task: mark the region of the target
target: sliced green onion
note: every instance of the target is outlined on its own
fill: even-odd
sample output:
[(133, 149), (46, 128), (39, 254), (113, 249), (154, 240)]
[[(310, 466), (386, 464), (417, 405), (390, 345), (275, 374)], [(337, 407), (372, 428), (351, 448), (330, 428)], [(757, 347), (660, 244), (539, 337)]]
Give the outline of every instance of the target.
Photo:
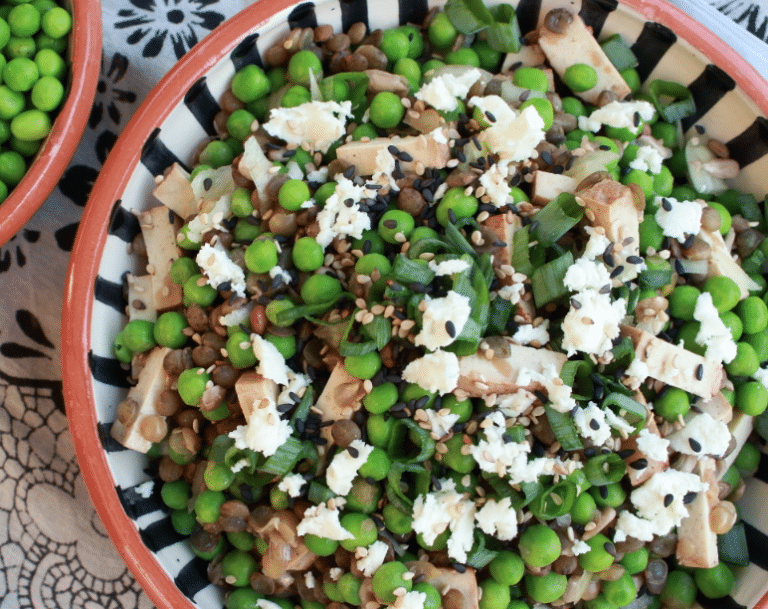
[(509, 319), (512, 314), (514, 306), (510, 301), (500, 297), (496, 297), (490, 302), (489, 317), (489, 329), (495, 334), (501, 334), (506, 328)]
[(548, 402), (545, 406), (545, 412), (553, 432), (557, 440), (565, 451), (580, 450), (584, 447), (578, 436), (576, 428), (571, 418), (569, 413), (563, 413), (556, 410)]
[(473, 534), (475, 539), (472, 549), (468, 552), (466, 561), (463, 563), (468, 566), (479, 570), (486, 566), (498, 555), (498, 551), (490, 549), (486, 545), (491, 538), (482, 533), (479, 529), (475, 529)]
[(584, 208), (577, 203), (575, 196), (571, 193), (564, 192), (560, 194), (545, 205), (534, 217), (537, 224), (532, 233), (534, 239), (544, 246), (550, 246), (563, 236), (581, 220), (584, 214)]
[(389, 276), (395, 280), (405, 285), (413, 283), (420, 283), (427, 286), (435, 277), (435, 272), (426, 265), (411, 259), (402, 254), (398, 254), (394, 260), (392, 269)]
[(318, 505), (326, 502), (330, 499), (335, 498), (336, 494), (331, 491), (327, 486), (313, 479), (309, 484), (307, 497), (308, 501), (315, 505)]
[(304, 452), (304, 441), (300, 440), (294, 436), (290, 436), (277, 450), (274, 454), (267, 459), (264, 464), (258, 467), (259, 470), (266, 473), (283, 476), (291, 472), (294, 467), (302, 457)]
[(616, 453), (611, 453), (597, 455), (587, 460), (584, 467), (584, 472), (588, 481), (595, 486), (601, 486), (619, 482), (626, 472), (626, 464), (620, 456)]
[(543, 491), (530, 505), (531, 512), (538, 518), (547, 520), (559, 517), (569, 512), (576, 498), (577, 493), (575, 484), (568, 480), (564, 480)]
[(602, 49), (617, 71), (621, 72), (627, 69), (634, 68), (638, 65), (638, 59), (623, 39), (620, 34), (616, 33), (600, 43)]
[(372, 321), (366, 324), (362, 325), (361, 331), (371, 338), (376, 344), (379, 351), (388, 343), (391, 338), (392, 325), (390, 319), (389, 319), (379, 315), (374, 317)]
[(411, 260), (420, 258), (421, 254), (428, 253), (435, 253), (435, 250), (449, 250), (450, 246), (441, 240), (433, 238), (423, 238), (412, 244), (407, 253), (408, 256)]
[(514, 8), (508, 4), (501, 4), (490, 10), (494, 21), (488, 27), (486, 31), (487, 41), (490, 47), (494, 50), (506, 53), (518, 53), (521, 47), (521, 33)]
[(240, 449), (234, 446), (234, 444), (225, 452), (223, 461), (228, 467), (232, 468), (235, 464), (244, 460), (248, 462), (248, 464), (240, 469), (240, 474), (253, 474), (263, 459), (263, 457), (250, 449)]
[(225, 434), (223, 434), (218, 436), (213, 440), (209, 454), (208, 459), (217, 463), (224, 463), (226, 455), (230, 448), (234, 446), (234, 439), (230, 438)]
[(390, 284), (388, 284), (384, 291), (384, 295), (383, 300), (396, 306), (402, 306), (406, 304), (413, 293), (399, 282), (394, 281)]
[(450, 22), (457, 30), (463, 34), (471, 34), (479, 31), (489, 26), (494, 19), (482, 0), (448, 0), (444, 6), (444, 11), (448, 17)]
[(625, 368), (629, 366), (635, 357), (635, 352), (634, 345), (629, 337), (623, 337), (611, 350), (613, 357), (610, 363), (605, 366), (604, 374), (608, 375), (613, 373), (620, 368)]
[(531, 278), (531, 282), (534, 299), (536, 307), (539, 308), (549, 303), (558, 301), (566, 297), (569, 291), (564, 284), (564, 278), (567, 271), (573, 263), (573, 256), (570, 251), (565, 254), (543, 265), (535, 270)]
[(306, 389), (290, 420), (291, 425), (295, 427), (295, 424), (297, 420), (305, 421), (309, 414), (311, 407), (314, 403), (314, 390), (312, 386), (306, 387)]
[(748, 566), (750, 562), (749, 554), (747, 544), (745, 527), (743, 521), (733, 525), (730, 531), (717, 537), (718, 552), (720, 560), (740, 566)]
[(429, 477), (429, 473), (422, 465), (415, 463), (405, 463), (396, 461), (392, 464), (387, 477), (386, 494), (389, 501), (399, 509), (408, 514), (412, 513), (413, 507), (413, 499), (409, 498), (402, 490), (401, 479), (404, 473), (426, 473)]
[(509, 484), (507, 480), (501, 478), (495, 474), (483, 474), (483, 476), (494, 491), (500, 498), (510, 497), (514, 500), (516, 492)]
[(445, 227), (445, 240), (454, 251), (459, 254), (469, 254), (474, 260), (478, 255), (478, 254), (460, 231), (458, 226), (448, 222)]
[(520, 486), (525, 496), (524, 505), (528, 505), (536, 499), (540, 495), (544, 492), (544, 487), (541, 483), (537, 482), (523, 482)]
[(659, 289), (669, 284), (672, 280), (673, 272), (671, 268), (660, 268), (658, 269), (648, 269), (641, 272), (638, 277), (638, 284), (644, 289)]
[[(431, 458), (434, 454), (436, 442), (430, 437), (430, 432), (422, 428), (412, 419), (405, 418), (397, 420), (394, 425), (395, 429), (399, 428), (407, 428), (412, 436), (416, 437), (411, 439), (419, 447), (419, 453), (412, 457), (397, 460), (404, 463), (422, 463)], [(392, 454), (397, 446), (390, 445), (390, 454)], [(399, 435), (393, 432), (393, 439)]]
[(650, 99), (658, 111), (664, 118), (668, 122), (673, 123), (696, 113), (696, 108), (695, 101), (689, 89), (678, 83), (656, 79), (649, 84), (648, 89), (648, 94)]
[(524, 274), (528, 276), (532, 275), (534, 268), (530, 259), (530, 245), (531, 237), (528, 225), (518, 230), (513, 234), (512, 265), (516, 271)]
[(586, 360), (570, 360), (565, 362), (561, 368), (560, 377), (566, 385), (572, 387), (575, 392), (571, 396), (578, 400), (589, 400), (593, 394), (594, 387), (591, 375), (593, 366), (591, 362)]
[(307, 305), (301, 305), (289, 308), (278, 313), (276, 317), (276, 323), (282, 327), (290, 326), (300, 319), (310, 316), (324, 313), (333, 307), (340, 299), (342, 295), (326, 302)]
[(637, 431), (643, 428), (647, 416), (647, 412), (644, 405), (628, 396), (617, 392), (611, 392), (606, 395), (602, 403), (602, 408), (611, 408), (618, 410), (617, 414), (635, 427)]

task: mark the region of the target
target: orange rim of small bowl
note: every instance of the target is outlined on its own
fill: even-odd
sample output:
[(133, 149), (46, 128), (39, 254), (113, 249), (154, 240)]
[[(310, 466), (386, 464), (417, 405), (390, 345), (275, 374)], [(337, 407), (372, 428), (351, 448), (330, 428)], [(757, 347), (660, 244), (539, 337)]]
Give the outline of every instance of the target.
[(100, 73), (102, 42), (101, 9), (99, 0), (71, 0), (73, 26), (70, 35), (70, 85), (65, 102), (54, 122), (51, 131), (27, 172), (0, 207), (0, 245), (4, 244), (19, 231), (42, 205), (53, 190), (76, 150), (90, 113)]
[[(91, 298), (105, 243), (111, 210), (127, 184), (135, 166), (139, 163), (142, 145), (154, 130), (182, 100), (187, 89), (230, 52), (243, 37), (266, 22), (269, 17), (296, 4), (295, 0), (261, 0), (224, 23), (192, 49), (156, 86), (129, 122), (113, 148), (92, 191), (82, 219), (69, 265), (65, 287), (62, 317), (62, 364), (64, 397), (73, 441), (82, 474), (94, 505), (110, 537), (129, 568), (154, 603), (162, 609), (194, 609), (195, 605), (181, 592), (142, 540), (135, 524), (126, 514), (114, 489), (114, 480), (98, 435), (91, 374), (88, 363), (93, 305)], [(737, 53), (690, 16), (663, 0), (621, 0), (624, 4), (646, 18), (670, 27), (680, 37), (734, 77), (738, 85), (756, 104), (764, 115), (768, 115), (768, 82)], [(753, 608), (768, 609), (768, 594)]]

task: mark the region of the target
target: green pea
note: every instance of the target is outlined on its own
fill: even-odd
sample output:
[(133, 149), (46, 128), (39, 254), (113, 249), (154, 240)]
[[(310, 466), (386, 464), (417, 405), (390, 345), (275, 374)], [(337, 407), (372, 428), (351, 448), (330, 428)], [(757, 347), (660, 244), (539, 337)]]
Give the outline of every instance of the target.
[(261, 229), (259, 225), (253, 223), (246, 218), (239, 218), (233, 231), (233, 236), (236, 242), (241, 243), (251, 243), (261, 235)]
[(370, 514), (377, 510), (378, 505), (382, 495), (382, 489), (380, 485), (374, 481), (369, 481), (359, 476), (353, 480), (352, 487), (346, 498), (347, 500), (346, 509), (365, 514)]
[(685, 323), (679, 330), (677, 339), (679, 344), (683, 345), (688, 350), (699, 355), (704, 355), (707, 347), (696, 342), (696, 337), (700, 330), (700, 323), (696, 321), (691, 321)]
[(746, 414), (752, 416), (757, 416), (763, 413), (768, 406), (768, 392), (761, 382), (754, 381), (748, 381), (736, 388), (736, 406)]
[(635, 184), (640, 187), (646, 199), (649, 199), (654, 196), (654, 189), (653, 178), (647, 173), (638, 169), (632, 169), (632, 170), (621, 176), (621, 183), (626, 185)]
[(23, 109), (25, 104), (25, 100), (23, 95), (13, 90), (6, 85), (2, 85), (0, 88), (0, 119), (5, 120), (10, 120), (19, 114)]
[(410, 48), (410, 42), (407, 35), (404, 31), (397, 29), (383, 30), (381, 42), (379, 48), (383, 51), (386, 56), (388, 61), (392, 64), (403, 58), (407, 58)]
[(304, 537), (304, 541), (309, 551), (319, 556), (330, 556), (335, 552), (339, 545), (338, 541), (325, 538), (310, 534), (306, 534)]
[(648, 248), (652, 248), (658, 251), (661, 250), (664, 238), (663, 231), (656, 221), (653, 214), (646, 214), (639, 227), (640, 247), (641, 252), (645, 252)]
[(736, 342), (737, 352), (736, 357), (729, 363), (725, 364), (725, 368), (729, 375), (736, 376), (750, 376), (758, 370), (760, 363), (754, 350), (751, 345), (745, 342)]
[(133, 356), (133, 352), (128, 347), (125, 341), (125, 336), (122, 330), (115, 338), (113, 344), (113, 353), (118, 360), (123, 363), (130, 363)]
[(173, 509), (186, 509), (191, 498), (191, 487), (189, 483), (181, 479), (169, 482), (165, 482), (161, 488), (161, 498), (167, 507)]
[(199, 159), (201, 163), (207, 164), (214, 168), (218, 168), (231, 164), (235, 156), (234, 152), (226, 142), (219, 140), (213, 140), (207, 144), (200, 154)]
[(292, 179), (285, 182), (280, 188), (278, 194), (278, 201), (281, 207), (290, 211), (296, 211), (300, 210), (303, 204), (311, 198), (310, 190), (306, 183), (302, 180), (296, 179)]
[(62, 103), (64, 96), (64, 87), (60, 80), (51, 76), (43, 76), (32, 87), (30, 98), (34, 106), (39, 110), (49, 112), (54, 110)]
[(276, 243), (270, 239), (264, 238), (255, 241), (249, 245), (245, 252), (244, 259), (247, 269), (255, 273), (266, 273), (278, 264), (278, 255)]
[(691, 285), (681, 285), (674, 288), (668, 298), (669, 299), (670, 313), (676, 318), (688, 321), (693, 320), (693, 314), (698, 297), (701, 293), (699, 289)]
[(279, 317), (280, 313), (284, 312), (297, 306), (288, 298), (283, 298), (270, 301), (267, 305), (265, 311), (267, 317), (270, 322), (281, 327), (286, 327), (293, 324), (289, 323), (281, 323)]
[(427, 35), (431, 44), (438, 49), (443, 49), (452, 46), (458, 36), (458, 32), (451, 22), (446, 14), (442, 12), (438, 12), (434, 16), (428, 27)]
[(413, 520), (411, 515), (400, 510), (392, 504), (387, 504), (383, 509), (382, 513), (385, 526), (388, 530), (397, 535), (404, 535), (412, 532)]
[[(385, 242), (393, 244), (405, 242), (413, 231), (415, 226), (415, 221), (412, 215), (402, 210), (395, 209), (385, 212), (382, 216), (378, 225), (378, 233)], [(402, 241), (398, 241), (399, 235), (403, 236)]]
[(714, 305), (720, 313), (731, 310), (736, 306), (740, 299), (740, 291), (738, 286), (734, 280), (726, 276), (715, 276), (706, 280), (703, 286), (703, 291), (711, 294)]
[(753, 334), (765, 330), (768, 326), (768, 307), (764, 301), (757, 296), (750, 296), (738, 302), (735, 308), (735, 312), (743, 322), (744, 331), (749, 334)]
[(685, 609), (693, 606), (697, 593), (697, 587), (692, 576), (684, 571), (680, 570), (673, 570), (669, 572), (664, 588), (660, 594), (660, 599), (664, 605), (670, 609)]
[(268, 333), (264, 336), (266, 340), (275, 346), (278, 351), (286, 360), (289, 359), (295, 355), (297, 350), (297, 341), (295, 335), (281, 336), (272, 333)]
[(362, 355), (350, 356), (345, 357), (344, 364), (345, 368), (350, 375), (361, 380), (367, 380), (373, 378), (378, 372), (381, 367), (381, 356), (376, 351)]
[(442, 602), (440, 594), (434, 586), (425, 581), (423, 581), (413, 585), (413, 591), (419, 592), (425, 594), (426, 598), (424, 602), (423, 609), (440, 609)]
[(743, 332), (743, 323), (739, 316), (732, 310), (721, 314), (720, 316), (721, 320), (729, 331), (734, 341), (738, 341), (741, 337)]
[(408, 593), (412, 588), (412, 579), (403, 579), (403, 575), (409, 572), (407, 568), (403, 563), (396, 561), (383, 563), (376, 571), (373, 576), (372, 585), (373, 591), (380, 600), (387, 603), (394, 603), (398, 597), (394, 594), (394, 590), (403, 587)]
[(649, 551), (646, 547), (642, 547), (635, 551), (625, 554), (620, 563), (630, 574), (636, 574), (644, 571), (647, 566), (649, 559)]
[(448, 394), (442, 397), (441, 408), (448, 408), (451, 414), (455, 414), (459, 415), (457, 422), (467, 422), (474, 412), (474, 410), (471, 399), (467, 398), (459, 401), (453, 394)]
[(212, 304), (218, 294), (215, 288), (207, 284), (207, 280), (199, 273), (188, 278), (183, 285), (183, 293), (185, 298), (190, 302), (201, 306), (206, 307)]
[(33, 39), (20, 39), (26, 44), (32, 43), (32, 46), (23, 46), (24, 56), (32, 57), (37, 50), (49, 49), (61, 55), (65, 54), (67, 50), (67, 40), (65, 37), (59, 38), (53, 38), (43, 32), (39, 32)]
[(524, 66), (519, 68), (513, 73), (512, 78), (513, 84), (523, 88), (546, 93), (549, 89), (549, 81), (544, 71), (539, 68)]
[(11, 36), (5, 48), (5, 52), (6, 58), (11, 59), (19, 57), (23, 57), (30, 58), (34, 56), (37, 50), (37, 45), (35, 39), (28, 37), (23, 37)]
[(405, 108), (402, 104), (399, 96), (394, 93), (387, 91), (383, 91), (376, 94), (370, 104), (369, 109), (369, 114), (371, 122), (377, 127), (384, 129), (394, 128), (400, 123), (405, 113)]
[(360, 604), (360, 599), (359, 592), (362, 582), (361, 580), (351, 573), (347, 573), (343, 574), (337, 583), (337, 589), (346, 603), (356, 606)]
[(300, 237), (294, 244), (292, 251), (292, 259), (294, 264), (300, 271), (311, 272), (316, 270), (322, 266), (324, 259), (324, 254), (323, 249), (312, 237)]
[(573, 91), (579, 93), (591, 89), (597, 85), (598, 76), (595, 68), (590, 65), (581, 63), (577, 63), (568, 67), (563, 74), (563, 82)]
[(233, 550), (226, 554), (221, 563), (221, 570), (225, 580), (229, 584), (236, 587), (244, 587), (249, 585), (250, 581), (250, 577), (257, 569), (257, 564), (256, 560), (251, 554), (238, 550)]
[(248, 552), (254, 548), (255, 543), (255, 539), (254, 535), (246, 531), (240, 531), (236, 532), (226, 532), (227, 539), (232, 546), (241, 551)]
[(6, 46), (11, 36), (11, 32), (10, 27), (7, 22), (5, 18), (0, 17), (0, 49)]
[(678, 420), (679, 415), (685, 415), (688, 411), (690, 407), (690, 402), (688, 394), (683, 390), (677, 387), (667, 386), (663, 394), (657, 397), (653, 404), (653, 409), (657, 414), (670, 421)]
[(471, 195), (465, 195), (462, 187), (452, 187), (447, 190), (444, 196), (440, 199), (435, 216), (441, 225), (446, 226), (450, 221), (451, 216), (450, 211), (455, 215), (456, 219), (460, 219), (474, 216), (477, 212), (479, 206), (479, 202), (477, 198)]
[(471, 47), (478, 57), (481, 69), (496, 73), (502, 58), (502, 53), (492, 48), (487, 40), (482, 40), (478, 39), (473, 43)]
[(612, 547), (612, 543), (609, 538), (602, 534), (597, 534), (585, 542), (590, 546), (590, 550), (578, 556), (579, 563), (584, 570), (593, 573), (597, 573), (606, 569), (612, 565), (614, 561), (614, 556), (607, 551), (606, 547)]
[(235, 478), (235, 474), (231, 470), (226, 464), (209, 461), (204, 472), (204, 480), (206, 485), (210, 490), (217, 491), (222, 491), (228, 488), (233, 482)]
[(359, 250), (365, 253), (375, 253), (384, 254), (386, 245), (386, 243), (376, 230), (371, 229), (363, 231), (361, 238), (354, 240), (352, 245), (353, 249)]
[(39, 76), (39, 71), (37, 65), (33, 60), (26, 57), (18, 57), (8, 61), (3, 68), (2, 73), (3, 77), (3, 81), (8, 87), (14, 91), (21, 92), (29, 91), (38, 80)]
[(306, 87), (299, 85), (293, 85), (285, 92), (281, 100), (281, 106), (287, 108), (296, 107), (311, 101), (311, 94)]
[(367, 417), (366, 428), (370, 443), (374, 446), (385, 447), (391, 438), (395, 419), (391, 417), (385, 417), (380, 414), (374, 415), (372, 414)]
[(554, 110), (552, 104), (549, 100), (544, 98), (532, 97), (527, 100), (520, 105), (519, 109), (521, 112), (526, 108), (530, 106), (534, 107), (544, 122), (544, 131), (548, 130), (552, 127), (554, 120)]
[(721, 562), (716, 566), (711, 568), (697, 569), (694, 572), (694, 577), (695, 583), (698, 589), (705, 597), (715, 599), (725, 597), (731, 592), (734, 582), (734, 574), (725, 562)]
[(623, 575), (618, 579), (614, 581), (605, 581), (603, 584), (602, 592), (606, 599), (615, 606), (622, 607), (631, 603), (637, 597), (637, 590), (630, 574), (625, 571)]
[(658, 121), (652, 125), (651, 130), (654, 137), (661, 140), (664, 146), (671, 148), (677, 148), (677, 130), (674, 124), (662, 121)]
[(256, 118), (253, 114), (246, 109), (240, 108), (231, 113), (227, 119), (226, 127), (230, 135), (241, 141), (246, 139), (252, 134), (252, 126)]
[(445, 65), (445, 64), (442, 60), (435, 58), (426, 61), (422, 66), (422, 77), (421, 82), (423, 85), (426, 81), (428, 76), (436, 70)]
[(173, 510), (170, 515), (172, 528), (180, 535), (188, 536), (192, 534), (197, 524), (196, 518), (194, 513), (188, 511), (186, 508)]
[(338, 279), (324, 274), (316, 274), (309, 277), (302, 285), (300, 291), (301, 297), (306, 304), (311, 304), (332, 303), (342, 294), (342, 287)]
[(238, 186), (232, 194), (230, 202), (230, 207), (233, 214), (239, 218), (246, 218), (251, 216), (254, 208), (251, 199), (251, 193), (246, 189)]
[(344, 514), (340, 520), (342, 527), (355, 537), (354, 538), (340, 541), (340, 546), (347, 550), (354, 552), (356, 548), (360, 546), (367, 547), (376, 541), (378, 534), (375, 523), (372, 518), (364, 514), (356, 513)]
[(194, 505), (194, 510), (199, 521), (205, 523), (213, 523), (217, 521), (220, 516), (220, 508), (226, 500), (224, 493), (206, 489), (201, 492), (196, 499)]
[[(363, 138), (366, 137), (370, 139), (375, 139), (378, 135), (374, 126), (369, 123), (364, 123), (357, 126), (351, 133), (353, 141), (359, 141)], [(335, 189), (335, 183), (328, 183), (324, 186), (331, 184), (333, 188), (330, 193), (332, 194)]]
[[(8, 24), (12, 35), (20, 37), (29, 37), (34, 35), (40, 29), (41, 23), (41, 17), (40, 13), (35, 7), (30, 4), (21, 4), (12, 8), (8, 16)], [(58, 10), (63, 11), (68, 19), (69, 16), (64, 9), (59, 8)], [(68, 20), (71, 28), (71, 19)]]
[(421, 79), (421, 67), (416, 60), (406, 57), (397, 60), (393, 67), (393, 73), (399, 75), (403, 76), (408, 80), (409, 88), (409, 93), (413, 94), (418, 90)]
[(480, 583), (479, 587), (482, 593), (480, 598), (479, 609), (495, 609), (501, 607), (506, 607), (509, 603), (511, 599), (509, 586), (498, 582), (493, 579), (486, 579)]
[(363, 398), (363, 405), (367, 411), (373, 414), (377, 414), (384, 413), (396, 403), (398, 398), (398, 391), (396, 385), (390, 381), (376, 386)]
[(509, 550), (501, 550), (491, 561), (488, 566), (491, 575), (495, 581), (508, 586), (513, 586), (520, 582), (525, 572), (525, 565), (520, 555)]
[(148, 350), (155, 346), (156, 342), (154, 336), (154, 323), (147, 320), (136, 319), (128, 322), (122, 332), (124, 337), (125, 343), (128, 349), (135, 353), (140, 353)]
[(565, 575), (558, 574), (553, 571), (545, 575), (539, 576), (528, 574), (525, 577), (525, 587), (528, 594), (534, 601), (541, 603), (550, 603), (560, 598), (565, 591), (568, 579)]
[(464, 445), (462, 434), (456, 434), (444, 442), (449, 451), (443, 455), (443, 464), (455, 471), (461, 474), (467, 474), (474, 470), (476, 463), (471, 455), (466, 455), (461, 452)]
[(632, 92), (635, 93), (639, 91), (642, 84), (641, 78), (639, 74), (636, 69), (632, 68), (628, 68), (620, 72), (621, 76)]
[(358, 470), (359, 475), (364, 478), (371, 478), (377, 481), (380, 481), (386, 478), (392, 465), (392, 461), (388, 454), (382, 449), (378, 447), (374, 447), (364, 464)]
[(742, 472), (747, 476), (754, 474), (757, 470), (760, 464), (762, 454), (759, 448), (755, 444), (747, 442), (739, 452), (734, 462), (734, 466), (741, 472)]
[(323, 77), (323, 70), (321, 61), (315, 53), (309, 50), (301, 50), (291, 56), (288, 65), (288, 73), (292, 81), (298, 84), (308, 87), (313, 77), (318, 83)]
[(252, 588), (242, 587), (234, 590), (228, 595), (224, 602), (225, 609), (256, 609), (258, 606), (258, 601), (264, 598), (263, 594), (256, 593)]
[(591, 487), (588, 492), (591, 494), (595, 502), (598, 507), (611, 507), (615, 508), (621, 505), (626, 500), (626, 493), (620, 483), (616, 483), (598, 487)]
[(730, 213), (727, 208), (723, 205), (713, 201), (707, 203), (708, 206), (717, 211), (720, 216), (721, 220), (721, 224), (719, 230), (722, 235), (726, 235), (730, 230), (732, 223), (732, 218)]
[(253, 64), (249, 64), (238, 71), (233, 78), (231, 85), (232, 93), (241, 101), (245, 103), (251, 102), (266, 97), (270, 89), (270, 82), (262, 68)]
[(49, 115), (45, 112), (36, 109), (32, 109), (20, 113), (11, 119), (10, 127), (12, 135), (20, 140), (25, 141), (34, 141), (42, 139), (46, 137), (50, 131), (52, 124)]
[(182, 313), (175, 311), (167, 311), (160, 315), (154, 325), (153, 330), (154, 340), (158, 345), (175, 349), (184, 346), (189, 338), (182, 331), (189, 326), (186, 318)]
[(201, 398), (210, 379), (210, 375), (202, 368), (198, 367), (185, 370), (180, 374), (177, 382), (178, 392), (183, 402), (190, 406), (196, 406)]
[(250, 341), (250, 337), (246, 332), (238, 331), (230, 335), (226, 343), (226, 349), (228, 357), (233, 366), (239, 369), (244, 369), (252, 367), (256, 364), (257, 359)]
[(571, 514), (572, 520), (578, 524), (584, 525), (591, 521), (597, 508), (594, 498), (589, 493), (583, 492), (576, 498), (571, 509)]
[(480, 60), (475, 49), (468, 47), (461, 47), (461, 48), (448, 52), (445, 56), (444, 60), (447, 65), (465, 65), (475, 67), (480, 67)]
[(543, 567), (550, 564), (559, 557), (561, 549), (561, 543), (559, 538), (555, 532), (544, 524), (536, 524), (528, 527), (521, 535), (519, 542), (519, 549), (521, 557), (526, 564), (533, 567)]
[(54, 7), (42, 14), (41, 25), (43, 32), (52, 38), (58, 39), (68, 34), (72, 27), (72, 19), (69, 13), (63, 7)]
[(741, 340), (751, 345), (755, 351), (758, 361), (762, 363), (768, 360), (768, 330), (754, 334), (746, 334), (742, 335)]

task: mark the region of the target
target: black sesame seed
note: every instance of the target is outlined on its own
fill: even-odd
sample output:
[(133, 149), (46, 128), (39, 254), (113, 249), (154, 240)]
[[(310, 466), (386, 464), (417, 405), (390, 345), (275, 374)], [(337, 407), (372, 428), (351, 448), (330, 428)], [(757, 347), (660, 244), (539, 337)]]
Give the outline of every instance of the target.
[(540, 155), (541, 159), (548, 165), (552, 165), (553, 163), (553, 158), (550, 152), (545, 150), (540, 153)]
[(691, 234), (684, 240), (683, 247), (685, 249), (689, 249), (693, 246), (695, 239), (695, 235)]
[(694, 492), (689, 492), (684, 495), (683, 502), (684, 505), (688, 505), (694, 501), (698, 493)]
[(635, 450), (633, 449), (623, 449), (618, 453), (621, 458), (624, 459), (631, 457), (635, 452)]
[(600, 288), (599, 293), (602, 294), (608, 294), (611, 292), (611, 288), (610, 284), (607, 284)]
[(604, 500), (608, 498), (608, 488), (606, 485), (598, 486), (598, 490), (601, 497)]
[(522, 92), (519, 96), (519, 100), (520, 102), (524, 102), (529, 98), (531, 91), (526, 89), (526, 90)]
[(662, 198), (661, 203), (662, 207), (665, 211), (670, 212), (672, 211), (672, 205), (670, 201), (666, 198)]
[(482, 151), (482, 146), (479, 141), (477, 137), (473, 135), (471, 139), (472, 142), (475, 147), (478, 151)]
[(632, 256), (627, 256), (626, 261), (627, 263), (637, 265), (637, 264), (641, 264), (644, 262), (643, 258), (639, 256), (631, 255)]
[(531, 221), (529, 225), (529, 233), (532, 232), (533, 232), (538, 228), (539, 224), (540, 223), (536, 220), (532, 221)]
[(431, 478), (432, 485), (435, 490), (438, 491), (442, 490), (442, 486), (439, 480), (436, 476), (432, 475)]
[(636, 470), (640, 470), (644, 469), (648, 466), (648, 462), (646, 458), (641, 458), (629, 464), (629, 467)]
[(669, 507), (672, 503), (675, 497), (671, 494), (666, 494), (663, 501), (664, 505), (664, 507)]
[(640, 125), (642, 119), (640, 113), (636, 111), (633, 116), (633, 123), (636, 128)]
[(565, 169), (563, 165), (557, 164), (552, 167), (551, 172), (555, 174), (561, 174), (563, 173)]
[(600, 428), (600, 423), (595, 419), (590, 419), (589, 425), (592, 430), (599, 430)]
[(496, 118), (490, 111), (486, 111), (485, 114), (486, 117), (489, 122), (492, 122), (490, 123), (496, 122)]
[(399, 153), (399, 149), (394, 145), (390, 144), (387, 149), (389, 153), (393, 155), (393, 156), (397, 156)]
[(704, 126), (700, 124), (696, 124), (695, 127), (696, 131), (700, 134), (704, 134), (706, 130)]
[(455, 211), (451, 208), (449, 208), (448, 213), (449, 220), (451, 224), (455, 224), (457, 221), (457, 217)]
[(350, 455), (351, 457), (355, 458), (355, 459), (359, 457), (359, 450), (354, 447), (350, 445), (350, 446), (347, 447), (347, 451)]
[(611, 147), (609, 145), (605, 144), (601, 144), (599, 147), (600, 150), (606, 151), (611, 150)]
[(226, 281), (221, 283), (217, 286), (217, 290), (220, 291), (224, 292), (229, 291), (232, 289), (231, 281)]
[(456, 329), (455, 325), (451, 320), (447, 320), (445, 323), (445, 327), (446, 331), (450, 338), (454, 338), (456, 334)]
[(614, 267), (615, 265), (615, 260), (612, 254), (606, 251), (602, 256), (603, 260), (606, 265), (610, 267)]
[(697, 367), (695, 372), (696, 378), (699, 381), (703, 379), (704, 371), (704, 369), (703, 364), (700, 363)]
[(457, 150), (455, 154), (455, 155), (458, 161), (462, 163), (466, 162), (466, 155), (461, 150)]
[(614, 557), (616, 557), (617, 556), (617, 552), (615, 547), (613, 543), (609, 542), (605, 542), (603, 545), (604, 550), (610, 555)]
[(203, 186), (206, 191), (210, 190), (213, 184), (213, 182), (211, 178), (205, 178), (203, 181)]
[(400, 161), (405, 162), (409, 162), (413, 161), (413, 157), (408, 153), (404, 151), (401, 151), (397, 156)]
[(396, 220), (388, 219), (390, 220), (386, 220), (383, 222), (383, 226), (388, 229), (392, 230), (397, 228), (398, 224)]
[(344, 205), (348, 208), (352, 208), (355, 203), (355, 202), (352, 198), (348, 198), (344, 200)]
[(519, 173), (515, 173), (512, 177), (510, 181), (510, 185), (514, 187), (518, 185), (522, 179), (522, 175)]
[(692, 438), (689, 438), (688, 441), (690, 447), (693, 451), (699, 453), (702, 449), (702, 447), (700, 443), (696, 440)]
[(290, 410), (294, 407), (294, 403), (283, 403), (285, 404), (280, 404), (275, 408), (279, 411), (278, 412), (282, 413), (286, 412)]
[(585, 457), (590, 458), (596, 455), (597, 450), (593, 447), (589, 447), (584, 450), (584, 453)]
[(348, 179), (351, 179), (354, 175), (356, 170), (356, 166), (355, 165), (351, 165), (345, 169), (343, 173), (343, 176)]
[(459, 573), (462, 574), (466, 572), (466, 566), (460, 563), (455, 562), (450, 565)]
[(282, 155), (285, 158), (289, 158), (295, 155), (297, 151), (297, 149), (293, 149), (289, 150), (285, 150)]
[(295, 422), (295, 425), (296, 429), (299, 433), (303, 433), (305, 430), (305, 423), (303, 419), (297, 418)]
[(617, 277), (623, 273), (624, 271), (624, 266), (622, 265), (618, 265), (610, 274), (610, 278), (613, 279)]

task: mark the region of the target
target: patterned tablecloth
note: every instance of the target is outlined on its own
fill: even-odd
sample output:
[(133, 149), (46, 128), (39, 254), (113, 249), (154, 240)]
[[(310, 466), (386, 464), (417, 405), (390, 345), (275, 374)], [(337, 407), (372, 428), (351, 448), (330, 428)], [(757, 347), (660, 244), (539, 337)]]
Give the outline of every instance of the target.
[[(93, 108), (77, 154), (46, 204), (11, 241), (0, 249), (0, 609), (151, 609), (152, 603), (137, 584), (109, 540), (93, 508), (77, 466), (64, 411), (60, 365), (60, 308), (69, 254), (89, 190), (117, 136), (153, 85), (200, 39), (251, 2), (237, 0), (102, 0), (104, 46), (101, 75)], [(768, 75), (768, 2), (743, 0), (678, 0), (674, 2), (733, 45), (761, 71)], [(744, 36), (740, 27), (753, 34)]]

